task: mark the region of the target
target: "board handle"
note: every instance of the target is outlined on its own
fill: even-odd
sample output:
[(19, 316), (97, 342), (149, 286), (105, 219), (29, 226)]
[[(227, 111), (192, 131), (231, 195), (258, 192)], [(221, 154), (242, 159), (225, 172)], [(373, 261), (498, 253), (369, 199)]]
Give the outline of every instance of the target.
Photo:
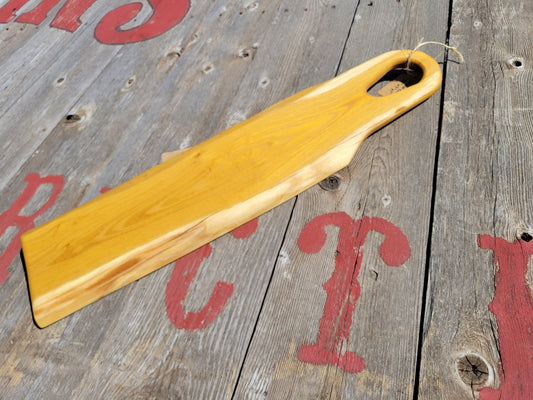
[[(427, 99), (439, 89), (442, 81), (442, 74), (439, 64), (430, 56), (420, 51), (404, 50), (396, 50), (382, 54), (351, 69), (330, 80), (300, 92), (280, 102), (256, 116), (258, 118), (266, 118), (268, 114), (285, 116), (299, 115), (303, 124), (315, 119), (318, 130), (327, 131), (329, 143), (335, 147), (338, 154), (342, 153), (342, 160), (338, 160), (338, 169), (345, 167), (350, 161), (361, 144), (368, 136)], [(418, 82), (399, 91), (385, 96), (375, 96), (369, 93), (370, 89), (390, 72), (396, 69), (406, 68), (409, 57), (411, 64), (420, 69), (422, 76)], [(327, 124), (320, 126), (318, 119), (328, 114), (335, 115)]]
[[(411, 103), (415, 103), (421, 99), (427, 99), (439, 88), (442, 80), (442, 75), (440, 67), (434, 58), (420, 51), (404, 50), (395, 50), (383, 54), (367, 62), (371, 65), (361, 64), (368, 67), (365, 73), (365, 79), (366, 85), (365, 92), (377, 102), (390, 104), (401, 103), (408, 99), (412, 99)], [(394, 93), (380, 97), (369, 94), (367, 91), (388, 73), (396, 69), (404, 69), (408, 72), (407, 65), (409, 59), (411, 64), (421, 69), (422, 77), (418, 82), (406, 88)]]
[[(362, 141), (374, 132), (427, 99), (439, 89), (442, 82), (442, 75), (440, 67), (436, 60), (422, 51), (403, 50), (395, 50), (383, 54), (368, 61), (359, 67), (365, 67), (362, 75), (353, 77), (364, 85), (362, 88), (364, 101), (379, 115), (380, 122), (374, 120), (375, 129), (364, 134)], [(369, 90), (387, 74), (397, 69), (406, 69), (408, 60), (410, 64), (420, 69), (422, 76), (418, 82), (394, 93), (381, 96), (370, 95)]]

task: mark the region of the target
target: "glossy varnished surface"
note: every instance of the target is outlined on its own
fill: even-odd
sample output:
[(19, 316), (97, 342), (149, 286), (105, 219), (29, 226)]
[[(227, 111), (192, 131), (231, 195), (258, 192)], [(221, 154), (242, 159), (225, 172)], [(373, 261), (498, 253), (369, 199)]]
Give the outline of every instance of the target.
[(389, 71), (405, 65), (410, 51), (404, 50), (384, 54), (327, 82), (301, 92), (251, 118), (180, 154), (73, 211), (30, 231), (21, 237), (35, 320), (42, 328), (115, 290), (192, 251), (269, 210), (348, 165), (364, 138), (428, 97), (439, 88), (441, 77), (440, 69), (435, 61), (423, 53), (416, 52), (411, 60), (422, 68), (423, 77), (419, 83), (399, 92), (383, 97), (370, 96), (366, 91)]

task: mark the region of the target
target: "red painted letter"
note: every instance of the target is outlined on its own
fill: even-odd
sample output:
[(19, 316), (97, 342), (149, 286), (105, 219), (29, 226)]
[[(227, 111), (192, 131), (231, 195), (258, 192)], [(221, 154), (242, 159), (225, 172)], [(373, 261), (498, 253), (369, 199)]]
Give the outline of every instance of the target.
[(60, 0), (43, 0), (34, 8), (30, 11), (20, 15), (17, 19), (17, 22), (29, 23), (37, 25), (44, 21), (44, 20), (53, 7), (55, 7)]
[(327, 293), (323, 316), (320, 321), (319, 334), (317, 343), (300, 346), (298, 357), (301, 361), (317, 364), (333, 364), (350, 373), (358, 373), (364, 369), (364, 358), (346, 349), (356, 302), (360, 296), (361, 290), (357, 277), (361, 267), (363, 255), (362, 247), (369, 232), (376, 231), (386, 236), (380, 247), (380, 255), (388, 266), (400, 266), (409, 259), (411, 252), (408, 240), (399, 228), (387, 221), (379, 218), (370, 218), (366, 217), (361, 220), (355, 221), (344, 212), (340, 212), (318, 216), (306, 225), (302, 231), (298, 240), (298, 245), (303, 252), (310, 253), (316, 253), (322, 248), (326, 240), (326, 233), (324, 228), (328, 225), (334, 225), (339, 227), (338, 241), (335, 270), (332, 276), (323, 286)]
[(167, 31), (180, 22), (187, 12), (189, 7), (189, 0), (148, 0), (153, 10), (152, 15), (149, 20), (144, 23), (140, 26), (123, 31), (120, 27), (135, 18), (139, 13), (142, 8), (142, 3), (131, 3), (119, 7), (105, 15), (96, 28), (95, 33), (95, 37), (101, 42), (107, 44), (121, 44), (137, 42), (149, 39), (159, 35)]
[(11, 0), (0, 9), (0, 23), (7, 23), (15, 17), (17, 11), (26, 4), (29, 0)]
[(223, 282), (217, 282), (214, 289), (211, 297), (206, 305), (198, 312), (184, 312), (183, 305), (190, 285), (197, 274), (202, 261), (211, 254), (212, 248), (210, 244), (207, 244), (191, 253), (179, 259), (176, 263), (172, 274), (167, 286), (166, 296), (167, 314), (169, 318), (178, 329), (195, 330), (204, 328), (216, 319), (224, 308), (227, 301), (232, 294), (234, 285)]
[(258, 218), (256, 218), (244, 224), (230, 232), (235, 238), (239, 239), (243, 239), (248, 237), (255, 232), (258, 226)]
[[(81, 23), (79, 19), (84, 12), (93, 4), (95, 0), (68, 0), (59, 12), (51, 24), (51, 26), (69, 31), (73, 31), (77, 29)], [(31, 11), (24, 13), (17, 18), (17, 22), (29, 23), (38, 25), (43, 22), (47, 15), (59, 2), (59, 0), (43, 0), (35, 7)], [(10, 21), (15, 15), (16, 11), (26, 4), (28, 0), (11, 0), (5, 6), (0, 9), (0, 23), (4, 23)]]
[[(8, 268), (21, 248), (20, 243), (20, 236), (25, 232), (34, 227), (34, 223), (35, 219), (53, 205), (64, 186), (65, 182), (63, 176), (52, 176), (41, 177), (37, 174), (29, 174), (25, 179), (28, 184), (20, 196), (14, 202), (9, 209), (0, 215), (0, 234), (4, 234), (9, 227), (18, 227), (18, 232), (6, 249), (0, 256), (0, 284), (4, 283), (8, 275)], [(53, 190), (48, 199), (36, 212), (28, 216), (20, 215), (25, 205), (28, 204), (40, 186), (47, 184), (52, 184)]]
[(68, 0), (58, 13), (50, 25), (53, 27), (65, 30), (72, 32), (76, 30), (81, 24), (80, 18), (95, 1), (96, 0)]
[[(212, 247), (209, 243), (176, 261), (174, 269), (170, 279), (167, 285), (166, 296), (167, 315), (176, 327), (180, 329), (191, 330), (195, 330), (204, 328), (215, 320), (223, 310), (233, 291), (233, 285), (228, 283), (219, 281), (215, 286), (211, 297), (205, 306), (198, 312), (184, 312), (183, 305), (189, 288), (193, 280), (196, 276), (199, 268), (203, 260), (209, 257), (212, 251)], [(230, 232), (234, 237), (243, 239), (251, 235), (257, 228), (258, 220), (257, 218)]]
[(529, 258), (533, 253), (533, 242), (517, 241), (510, 243), (503, 239), (492, 237), (488, 235), (479, 235), (478, 240), (479, 246), (484, 249), (489, 249), (493, 251), (496, 265), (495, 282), (495, 296), (489, 307), (490, 311), (496, 316), (499, 338), (499, 350), (501, 355), (500, 366), (500, 375), (501, 383), (499, 389), (483, 388), (480, 392), (480, 400), (522, 400), (531, 399), (533, 392), (533, 302), (531, 290), (526, 278)]

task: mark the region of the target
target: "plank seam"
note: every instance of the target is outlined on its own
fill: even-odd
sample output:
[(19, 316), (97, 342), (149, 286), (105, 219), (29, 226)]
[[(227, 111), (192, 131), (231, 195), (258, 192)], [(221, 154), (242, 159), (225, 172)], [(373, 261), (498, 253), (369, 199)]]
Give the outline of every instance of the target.
[[(431, 255), (433, 232), (432, 228), (434, 223), (435, 207), (437, 188), (440, 147), (444, 114), (444, 104), (446, 89), (446, 83), (449, 49), (444, 52), (442, 84), (440, 98), (438, 124), (432, 182), (432, 190), (430, 206), (430, 211), (428, 227), (428, 236), (426, 250), (426, 255), (421, 304), (417, 352), (416, 358), (415, 377), (413, 391), (413, 399), (417, 400), (419, 397), (421, 372), (422, 356), (424, 341), (427, 334), (426, 329), (431, 319), (432, 307), (432, 300), (429, 294), (429, 280), (431, 260)], [(452, 26), (453, 0), (450, 0), (448, 11), (448, 21), (445, 40), (445, 44), (449, 45), (450, 34)], [(427, 311), (429, 316), (425, 316)], [(429, 306), (426, 305), (429, 300)]]
[[(280, 245), (269, 279), (255, 323), (253, 327), (249, 342), (248, 342), (240, 368), (237, 377), (231, 398), (232, 400), (235, 398), (236, 394), (246, 362), (255, 334), (266, 300), (275, 272), (281, 252), (285, 243), (288, 231), (291, 223), (298, 199), (298, 196), (294, 196), (294, 201)], [(349, 38), (350, 38), (351, 31), (354, 25), (358, 9), (360, 5), (360, 0), (358, 0), (353, 14), (351, 23), (347, 33), (339, 60), (335, 68), (335, 72), (334, 76), (338, 76)]]
[(356, 5), (355, 8), (350, 26), (347, 33), (339, 60), (337, 65), (335, 69), (335, 75), (336, 77), (339, 73), (342, 62), (349, 38), (350, 38), (352, 29), (354, 25), (356, 16), (360, 5), (360, 0), (358, 0)]
[(247, 345), (237, 377), (231, 398), (233, 400), (235, 397), (237, 390), (246, 361), (249, 352), (259, 323), (260, 317), (262, 313), (266, 300), (278, 263), (280, 259), (280, 255), (286, 240), (298, 199), (298, 196), (294, 196), (294, 200), (285, 229), (272, 269), (257, 316)]

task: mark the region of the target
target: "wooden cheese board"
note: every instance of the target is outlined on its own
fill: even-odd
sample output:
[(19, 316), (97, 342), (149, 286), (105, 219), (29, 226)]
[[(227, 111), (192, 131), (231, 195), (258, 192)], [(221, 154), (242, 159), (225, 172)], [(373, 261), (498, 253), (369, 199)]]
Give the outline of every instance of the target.
[(89, 202), (24, 234), (21, 239), (28, 279), (34, 319), (39, 326), (44, 327), (171, 262), (282, 203), (348, 165), (362, 142), (368, 136), (429, 97), (440, 87), (442, 78), (440, 68), (434, 59), (422, 52), (412, 53), (410, 61), (422, 72), (420, 81), (398, 92), (381, 97), (368, 94), (369, 89), (390, 71), (404, 67), (411, 50), (396, 50), (376, 57), (328, 81), (297, 93), (250, 118), (175, 156)]

